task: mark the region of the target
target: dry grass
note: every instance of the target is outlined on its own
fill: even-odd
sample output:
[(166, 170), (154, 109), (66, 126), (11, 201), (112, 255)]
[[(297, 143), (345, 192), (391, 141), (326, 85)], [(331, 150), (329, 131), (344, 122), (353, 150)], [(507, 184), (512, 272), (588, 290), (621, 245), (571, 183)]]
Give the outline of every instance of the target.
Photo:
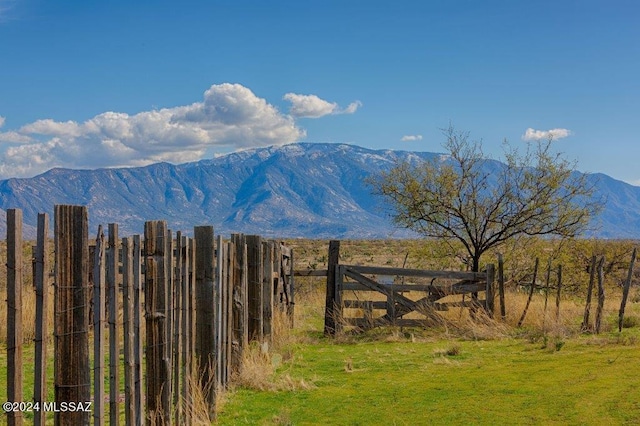
[(231, 382), (233, 387), (238, 387), (264, 391), (289, 391), (309, 389), (314, 385), (302, 379), (293, 378), (287, 371), (281, 371), (294, 359), (291, 344), (297, 340), (289, 325), (289, 321), (285, 314), (277, 311), (274, 316), (273, 327), (274, 332), (271, 344), (252, 342), (244, 352), (240, 371), (234, 375)]

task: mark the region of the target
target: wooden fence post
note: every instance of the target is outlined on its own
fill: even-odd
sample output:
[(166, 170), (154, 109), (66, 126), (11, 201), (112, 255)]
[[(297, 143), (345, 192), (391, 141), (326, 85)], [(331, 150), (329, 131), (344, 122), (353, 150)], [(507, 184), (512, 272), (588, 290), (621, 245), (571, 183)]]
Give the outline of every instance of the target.
[(270, 347), (272, 340), (272, 330), (273, 308), (273, 271), (274, 240), (262, 241), (263, 254), (262, 261), (263, 270), (262, 303), (263, 333), (263, 339)]
[(104, 329), (105, 319), (105, 290), (106, 272), (105, 245), (103, 227), (99, 224), (94, 255), (93, 287), (93, 319), (94, 341), (94, 408), (93, 413), (94, 421), (94, 425), (104, 425), (104, 418), (105, 414), (104, 405), (104, 395), (105, 391), (104, 378), (105, 367), (104, 362), (104, 353), (105, 333)]
[(590, 315), (591, 303), (592, 295), (595, 279), (596, 268), (596, 264), (597, 260), (595, 255), (593, 255), (591, 260), (590, 267), (590, 278), (586, 297), (586, 301), (581, 330), (586, 331), (590, 329), (589, 319)]
[(232, 335), (233, 317), (232, 313), (233, 309), (233, 281), (234, 273), (233, 262), (235, 258), (235, 248), (231, 242), (223, 244), (225, 248), (224, 252), (225, 256), (224, 261), (225, 268), (224, 269), (224, 298), (225, 302), (223, 308), (225, 333), (224, 358), (225, 386), (230, 382), (231, 376)]
[(293, 328), (294, 326), (295, 303), (294, 296), (295, 283), (294, 282), (294, 250), (290, 248), (289, 253), (289, 262), (290, 266), (289, 270), (288, 289), (288, 302), (287, 313), (290, 320), (290, 327)]
[[(181, 267), (180, 286), (181, 302), (180, 321), (182, 330), (181, 333), (181, 360), (182, 364), (179, 367), (181, 371), (181, 380), (180, 387), (183, 401), (181, 403), (188, 407), (193, 406), (193, 391), (191, 386), (195, 385), (193, 382), (195, 375), (192, 369), (192, 360), (194, 353), (191, 349), (193, 344), (194, 326), (193, 318), (190, 314), (192, 307), (192, 293), (193, 289), (190, 283), (190, 278), (193, 273), (192, 260), (193, 255), (192, 248), (191, 239), (182, 235), (180, 246)], [(184, 422), (188, 424), (192, 423), (191, 409), (184, 409)]]
[(119, 250), (118, 225), (114, 223), (109, 223), (108, 228), (109, 234), (108, 238), (109, 242), (107, 254), (107, 275), (108, 302), (109, 310), (108, 314), (109, 330), (109, 412), (110, 425), (114, 426), (118, 426), (119, 422), (119, 347), (119, 340), (118, 336), (120, 327), (118, 315), (120, 306), (119, 299), (119, 263), (118, 254)]
[(558, 323), (560, 319), (560, 307), (562, 283), (562, 265), (560, 264), (558, 265), (557, 278), (557, 284), (556, 305), (556, 323)]
[[(49, 252), (48, 231), (49, 233), (49, 219), (48, 214), (44, 213), (38, 214), (36, 251), (34, 256), (35, 266), (34, 283), (36, 294), (36, 322), (35, 339), (34, 402), (41, 406), (46, 400), (46, 371), (47, 349), (47, 340), (49, 333), (47, 318), (49, 306), (49, 275), (50, 269), (48, 256)], [(34, 412), (34, 425), (40, 426), (44, 426), (46, 418), (45, 413), (41, 410)]]
[(625, 310), (626, 302), (628, 297), (629, 291), (633, 276), (633, 271), (636, 258), (636, 248), (633, 248), (632, 256), (628, 272), (627, 278), (624, 284), (623, 293), (621, 304), (619, 312), (618, 324), (619, 332), (621, 332), (623, 327), (624, 314)]
[(186, 395), (182, 395), (181, 378), (182, 367), (184, 362), (183, 355), (183, 340), (182, 331), (183, 319), (182, 314), (183, 310), (182, 283), (182, 273), (184, 257), (183, 256), (182, 235), (181, 231), (177, 231), (176, 235), (174, 268), (173, 289), (172, 293), (173, 303), (173, 352), (174, 352), (172, 369), (173, 379), (173, 403), (175, 411), (175, 423), (180, 425), (183, 421), (183, 399), (181, 395), (186, 398)]
[(339, 260), (340, 240), (331, 240), (329, 244), (326, 292), (325, 314), (324, 323), (324, 335), (335, 335), (336, 331), (336, 308), (336, 271)]
[[(22, 295), (23, 286), (22, 265), (23, 256), (22, 249), (22, 230), (23, 220), (22, 209), (8, 209), (6, 213), (7, 229), (6, 241), (7, 245), (7, 376), (7, 397), (10, 402), (23, 402), (23, 379), (22, 362), (23, 336), (22, 313), (23, 300)], [(23, 425), (23, 415), (20, 410), (6, 412), (8, 425)]]
[(123, 321), (124, 343), (124, 371), (125, 393), (125, 425), (133, 425), (136, 418), (136, 407), (135, 402), (136, 398), (135, 389), (135, 362), (134, 351), (135, 345), (134, 341), (135, 337), (134, 318), (134, 298), (133, 245), (131, 238), (123, 238), (122, 243), (123, 277)]
[(248, 334), (249, 340), (256, 340), (262, 343), (263, 337), (263, 324), (262, 320), (263, 310), (262, 304), (263, 298), (262, 292), (263, 282), (263, 276), (262, 278), (263, 269), (261, 265), (262, 261), (262, 240), (260, 236), (254, 235), (246, 235), (247, 252), (248, 274)]
[(135, 397), (133, 402), (135, 406), (135, 425), (139, 426), (143, 424), (145, 419), (143, 403), (143, 381), (142, 364), (143, 350), (141, 333), (142, 331), (142, 320), (141, 315), (143, 307), (142, 302), (143, 283), (142, 276), (142, 245), (140, 235), (133, 235), (133, 264), (132, 268), (133, 274), (133, 319), (134, 339), (133, 343), (134, 371), (134, 393)]
[(523, 323), (527, 313), (533, 294), (536, 283), (537, 274), (539, 265), (539, 260), (540, 259), (536, 258), (535, 263), (533, 276), (531, 286), (526, 304), (522, 314), (516, 327), (521, 327)]
[(215, 395), (216, 391), (214, 383), (217, 378), (215, 374), (217, 358), (216, 347), (216, 312), (217, 306), (215, 302), (216, 296), (214, 279), (215, 269), (215, 263), (214, 228), (210, 226), (196, 226), (194, 230), (196, 252), (192, 254), (195, 256), (195, 340), (194, 344), (198, 370), (196, 376), (200, 381), (200, 386), (207, 390), (205, 398), (208, 403), (209, 413), (215, 413)]
[(225, 306), (224, 279), (226, 266), (225, 261), (225, 248), (222, 242), (222, 237), (218, 236), (216, 244), (215, 257), (216, 261), (214, 285), (215, 285), (215, 297), (216, 329), (215, 347), (216, 359), (216, 382), (218, 387), (222, 387), (226, 386), (226, 382), (225, 361), (224, 356), (226, 353), (225, 349), (226, 335), (226, 330), (224, 306)]
[[(84, 403), (90, 401), (90, 375), (88, 330), (89, 326), (88, 280), (89, 276), (88, 265), (88, 215), (87, 208), (81, 206), (55, 205), (55, 253), (56, 265), (54, 322), (55, 326), (55, 400), (58, 404), (71, 401)], [(82, 411), (61, 411), (55, 413), (55, 423), (59, 425), (83, 425), (89, 423), (90, 413)]]
[(247, 292), (246, 255), (247, 253), (245, 239), (243, 234), (232, 234), (231, 239), (234, 244), (235, 250), (235, 258), (233, 264), (234, 271), (233, 290), (233, 304), (232, 313), (233, 317), (232, 324), (232, 351), (231, 364), (232, 372), (238, 373), (241, 367), (243, 352), (247, 345), (247, 335), (246, 330), (248, 317), (247, 314)]
[(506, 321), (506, 308), (505, 299), (504, 276), (504, 262), (502, 254), (498, 254), (498, 286), (499, 294), (500, 312), (502, 321)]
[(604, 276), (603, 267), (605, 260), (604, 255), (600, 260), (598, 264), (598, 303), (596, 312), (595, 327), (595, 333), (599, 334), (601, 326), (601, 319), (605, 300), (604, 283)]
[(171, 424), (170, 389), (170, 381), (169, 377), (170, 359), (167, 354), (168, 292), (168, 266), (166, 249), (168, 233), (166, 221), (147, 221), (145, 225), (145, 301), (146, 335), (147, 396), (146, 400), (149, 420), (153, 424)]

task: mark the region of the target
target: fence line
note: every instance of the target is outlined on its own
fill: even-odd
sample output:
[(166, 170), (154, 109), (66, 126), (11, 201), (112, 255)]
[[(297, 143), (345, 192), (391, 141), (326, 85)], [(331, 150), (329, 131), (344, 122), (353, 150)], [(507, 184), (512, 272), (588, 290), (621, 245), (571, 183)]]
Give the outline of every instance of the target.
[[(90, 424), (104, 424), (108, 415), (111, 426), (119, 423), (122, 414), (126, 425), (193, 423), (194, 386), (201, 386), (210, 419), (215, 416), (216, 391), (228, 385), (241, 366), (242, 355), (251, 339), (267, 344), (274, 330), (271, 323), (281, 292), (292, 292), (292, 267), (284, 260), (280, 244), (254, 236), (235, 234), (226, 242), (209, 226), (194, 227), (194, 239), (177, 232), (175, 240), (165, 221), (145, 222), (143, 242), (139, 234), (119, 239), (117, 224), (109, 224), (107, 237), (100, 224), (95, 247), (89, 247), (87, 207), (56, 205), (54, 222), (55, 264), (48, 263), (48, 216), (39, 214), (37, 244), (34, 248), (34, 282), (36, 294), (36, 318), (34, 402), (45, 403), (48, 278), (52, 265), (55, 271), (54, 287), (55, 403), (91, 403), (92, 414), (83, 410), (60, 410), (54, 414), (55, 424)], [(8, 213), (8, 340), (8, 373), (7, 394), (10, 401), (24, 401), (21, 389), (22, 378), (21, 293), (23, 286), (19, 275), (22, 249), (22, 211), (12, 208)], [(33, 424), (45, 425), (45, 411), (39, 411)], [(21, 424), (21, 417), (7, 413), (8, 424)], [(279, 306), (292, 313), (292, 298)], [(109, 390), (104, 389), (107, 361), (109, 370)], [(91, 338), (93, 342), (93, 356), (88, 352)], [(120, 386), (120, 374), (124, 375), (124, 388)], [(251, 320), (261, 326), (250, 329)]]

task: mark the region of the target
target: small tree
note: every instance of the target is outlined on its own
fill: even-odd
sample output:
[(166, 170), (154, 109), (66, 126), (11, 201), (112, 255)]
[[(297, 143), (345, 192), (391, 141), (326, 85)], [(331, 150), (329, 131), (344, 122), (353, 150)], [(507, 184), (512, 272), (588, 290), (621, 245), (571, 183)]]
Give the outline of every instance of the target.
[(424, 236), (461, 242), (469, 255), (473, 271), (479, 271), (480, 258), (488, 250), (518, 236), (553, 235), (564, 237), (573, 237), (586, 230), (590, 218), (598, 212), (602, 203), (594, 199), (594, 184), (587, 175), (575, 172), (575, 165), (551, 150), (552, 139), (527, 144), (527, 149), (523, 154), (505, 142), (505, 162), (501, 163), (485, 159), (480, 143), (469, 141), (468, 132), (458, 132), (451, 126), (444, 130), (446, 156), (423, 162), (399, 161), (392, 169), (381, 173), (370, 180), (375, 192), (390, 201), (395, 222)]

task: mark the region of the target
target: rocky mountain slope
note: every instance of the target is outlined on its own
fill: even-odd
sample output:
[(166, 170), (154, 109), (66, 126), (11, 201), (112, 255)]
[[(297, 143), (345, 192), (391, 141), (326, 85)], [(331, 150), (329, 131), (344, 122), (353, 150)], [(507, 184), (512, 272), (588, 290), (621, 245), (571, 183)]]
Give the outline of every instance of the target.
[[(232, 232), (257, 233), (265, 236), (295, 238), (396, 238), (413, 236), (410, 232), (394, 227), (381, 200), (373, 195), (364, 178), (382, 169), (390, 167), (396, 159), (421, 160), (440, 155), (433, 153), (365, 149), (354, 145), (303, 143), (238, 152), (199, 162), (176, 165), (161, 163), (139, 168), (84, 170), (54, 169), (33, 178), (0, 180), (0, 209), (23, 208), (27, 236), (32, 236), (38, 212), (53, 213), (53, 204), (77, 204), (89, 206), (90, 232), (95, 233), (98, 224), (119, 223), (122, 236), (143, 232), (144, 220), (166, 219), (171, 229), (189, 232), (194, 225), (212, 224), (217, 232), (226, 235)], [(604, 175), (593, 175), (598, 181), (598, 192), (607, 198), (607, 205), (595, 223), (598, 227), (596, 236), (608, 238), (640, 238), (640, 189)], [(4, 234), (4, 214), (0, 214), (0, 233)], [(500, 167), (500, 163), (492, 162), (486, 167)]]

